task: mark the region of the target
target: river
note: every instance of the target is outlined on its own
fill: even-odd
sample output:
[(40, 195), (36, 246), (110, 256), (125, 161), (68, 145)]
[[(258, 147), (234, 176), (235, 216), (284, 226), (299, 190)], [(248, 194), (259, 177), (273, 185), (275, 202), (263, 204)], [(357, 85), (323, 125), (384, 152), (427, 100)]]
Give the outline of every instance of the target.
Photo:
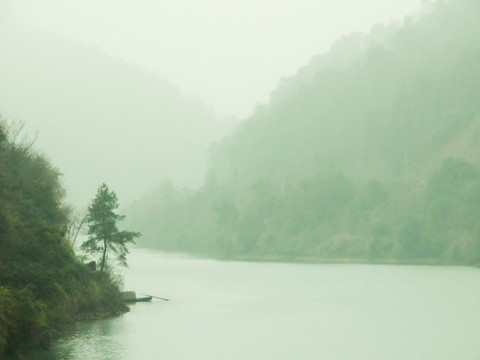
[(263, 359), (316, 360), (385, 360), (446, 359), (480, 360), (480, 271), (474, 268), (454, 267), (357, 265), (335, 265), (225, 262), (135, 249), (129, 257), (130, 268), (124, 271), (126, 289), (169, 298), (170, 302), (158, 300), (132, 305), (130, 312), (117, 318), (78, 323), (70, 335), (56, 341), (49, 352), (36, 355), (31, 359), (108, 360), (156, 359), (171, 360)]

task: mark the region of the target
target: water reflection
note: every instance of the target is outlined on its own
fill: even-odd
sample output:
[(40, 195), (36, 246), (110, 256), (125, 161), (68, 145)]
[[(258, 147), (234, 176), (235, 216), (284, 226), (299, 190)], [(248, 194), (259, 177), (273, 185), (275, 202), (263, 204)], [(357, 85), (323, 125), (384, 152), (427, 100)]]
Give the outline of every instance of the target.
[(75, 360), (79, 359), (100, 360), (105, 360), (124, 359), (128, 352), (122, 339), (126, 334), (125, 322), (123, 317), (92, 321), (79, 322), (72, 330), (71, 333), (53, 343), (50, 350), (30, 355), (39, 360), (48, 360), (67, 359)]

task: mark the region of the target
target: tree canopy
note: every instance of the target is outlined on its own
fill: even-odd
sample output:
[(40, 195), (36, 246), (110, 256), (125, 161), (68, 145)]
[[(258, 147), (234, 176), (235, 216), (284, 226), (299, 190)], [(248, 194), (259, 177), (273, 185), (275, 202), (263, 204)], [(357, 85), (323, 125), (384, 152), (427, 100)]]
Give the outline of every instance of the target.
[(111, 192), (104, 182), (99, 188), (95, 197), (88, 208), (87, 218), (88, 230), (88, 239), (81, 245), (81, 249), (89, 253), (96, 254), (100, 254), (100, 272), (103, 273), (107, 265), (107, 260), (109, 251), (113, 252), (121, 265), (127, 266), (126, 256), (128, 253), (128, 244), (135, 243), (134, 239), (140, 236), (140, 233), (129, 231), (119, 231), (117, 223), (124, 220), (125, 216), (115, 213), (119, 206), (117, 196), (112, 190)]

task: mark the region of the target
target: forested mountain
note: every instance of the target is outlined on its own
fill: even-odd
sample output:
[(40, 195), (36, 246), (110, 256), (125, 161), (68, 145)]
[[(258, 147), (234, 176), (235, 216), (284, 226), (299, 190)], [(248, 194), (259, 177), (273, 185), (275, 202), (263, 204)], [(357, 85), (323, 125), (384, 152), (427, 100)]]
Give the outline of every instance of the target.
[[(422, 169), (440, 149), (452, 141), (474, 120), (478, 109), (480, 70), (480, 42), (478, 38), (478, 25), (474, 15), (478, 5), (474, 2), (455, 2), (440, 7), (418, 21), (406, 19), (402, 27), (376, 25), (367, 36), (354, 35), (344, 38), (334, 45), (332, 51), (300, 71), (298, 77), (285, 80), (281, 88), (273, 93), (274, 104), (259, 110), (254, 116), (243, 123), (234, 135), (224, 140), (214, 154), (212, 172), (223, 182), (233, 181), (247, 185), (259, 177), (264, 177), (278, 181), (295, 181), (319, 173), (339, 171), (367, 180), (371, 177), (392, 180), (404, 175), (406, 157), (410, 177), (423, 176)], [(385, 42), (369, 40), (383, 37), (375, 34), (384, 34)], [(323, 58), (325, 65), (319, 66)]]
[(61, 168), (70, 200), (85, 207), (85, 201), (101, 182), (106, 181), (116, 189), (123, 200), (134, 199), (166, 177), (170, 178), (183, 185), (198, 186), (204, 177), (207, 163), (207, 148), (211, 142), (220, 138), (226, 131), (226, 125), (217, 121), (213, 113), (198, 100), (183, 97), (175, 87), (159, 76), (109, 56), (96, 47), (69, 40), (58, 35), (29, 29), (14, 23), (1, 22), (0, 31), (0, 109), (5, 117), (25, 122), (29, 133), (39, 132), (38, 145), (53, 162)]
[(192, 251), (226, 257), (349, 259), (359, 260), (480, 263), (480, 176), (480, 25), (478, 18), (480, 3), (474, 0), (453, 0), (432, 2), (420, 18), (406, 18), (401, 25), (376, 25), (368, 35), (353, 34), (338, 41), (327, 54), (315, 58), (294, 77), (283, 80), (280, 87), (272, 93), (270, 103), (257, 109), (254, 115), (240, 124), (234, 133), (212, 147), (210, 170), (202, 187), (196, 191), (177, 190), (172, 184), (166, 184), (137, 202), (131, 210), (131, 216), (144, 235), (143, 245), (178, 251)]
[(58, 334), (80, 314), (92, 314), (99, 313), (112, 314), (126, 310), (120, 299), (119, 290), (110, 277), (92, 271), (76, 257), (72, 247), (65, 237), (68, 213), (63, 204), (64, 191), (59, 182), (59, 173), (47, 160), (32, 149), (31, 142), (21, 142), (18, 137), (18, 127), (9, 127), (0, 117), (0, 359), (4, 359), (6, 355), (15, 354), (18, 349), (27, 346), (48, 345), (49, 340)]

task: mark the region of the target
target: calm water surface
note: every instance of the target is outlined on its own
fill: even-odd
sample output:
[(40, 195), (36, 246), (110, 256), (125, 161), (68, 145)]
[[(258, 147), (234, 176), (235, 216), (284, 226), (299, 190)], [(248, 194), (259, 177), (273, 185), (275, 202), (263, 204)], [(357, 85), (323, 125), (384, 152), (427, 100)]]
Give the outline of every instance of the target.
[(147, 250), (135, 250), (129, 258), (130, 268), (125, 273), (125, 289), (171, 298), (170, 302), (156, 301), (131, 305), (131, 312), (117, 318), (78, 324), (71, 335), (56, 342), (49, 353), (38, 355), (37, 359), (105, 360), (158, 359), (168, 360), (265, 359), (366, 360), (463, 359), (480, 359), (480, 270), (471, 268), (452, 267), (281, 264), (261, 263), (226, 262), (169, 255)]

